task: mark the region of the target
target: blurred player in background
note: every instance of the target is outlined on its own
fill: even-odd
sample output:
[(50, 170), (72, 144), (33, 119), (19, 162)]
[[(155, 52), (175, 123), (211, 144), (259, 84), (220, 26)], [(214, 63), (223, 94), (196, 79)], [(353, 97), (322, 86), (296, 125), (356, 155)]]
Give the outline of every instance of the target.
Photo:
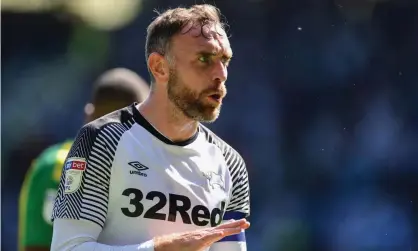
[[(19, 203), (19, 251), (33, 251), (50, 250), (52, 235), (52, 227), (51, 218), (53, 206), (57, 191), (64, 163), (73, 141), (69, 140), (62, 143), (54, 145), (45, 150), (33, 163), (26, 175), (21, 191)], [(85, 106), (85, 117), (87, 123), (111, 112), (126, 106), (135, 102), (142, 102), (148, 96), (149, 90), (148, 84), (135, 73), (129, 70), (121, 68), (117, 68), (108, 71), (101, 75), (96, 82), (94, 87), (92, 101)]]
[(142, 104), (135, 104), (116, 111), (90, 123), (81, 128), (66, 161), (53, 211), (54, 228), (51, 250), (94, 251), (204, 251), (246, 251), (245, 229), (250, 226), (246, 219), (250, 212), (250, 201), (248, 175), (245, 163), (239, 153), (201, 123), (214, 121), (219, 117), (222, 101), (226, 94), (227, 68), (233, 53), (217, 8), (209, 5), (196, 5), (189, 8), (170, 9), (160, 15), (148, 26), (146, 48), (147, 65), (152, 78), (151, 93)]

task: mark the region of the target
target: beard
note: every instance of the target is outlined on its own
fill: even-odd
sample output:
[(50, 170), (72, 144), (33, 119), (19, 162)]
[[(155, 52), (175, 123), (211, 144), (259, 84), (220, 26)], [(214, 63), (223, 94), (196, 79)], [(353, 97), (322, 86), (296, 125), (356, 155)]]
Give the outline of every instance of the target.
[[(195, 91), (184, 84), (178, 77), (178, 76), (173, 68), (170, 73), (167, 92), (169, 100), (188, 118), (196, 121), (210, 123), (215, 121), (218, 117), (220, 113), (221, 108), (221, 104), (213, 104), (207, 101), (208, 95), (219, 90), (218, 89), (210, 88), (204, 90), (200, 92)], [(225, 97), (226, 91), (225, 87), (222, 91)]]

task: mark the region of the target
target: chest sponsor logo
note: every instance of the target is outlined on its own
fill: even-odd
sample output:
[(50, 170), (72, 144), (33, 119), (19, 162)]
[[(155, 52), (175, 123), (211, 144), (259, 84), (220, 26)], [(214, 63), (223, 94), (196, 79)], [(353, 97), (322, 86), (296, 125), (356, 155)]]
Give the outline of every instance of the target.
[[(141, 217), (149, 219), (161, 220), (175, 222), (180, 220), (185, 224), (193, 224), (199, 226), (216, 226), (221, 223), (225, 210), (225, 202), (222, 202), (220, 208), (214, 208), (211, 210), (203, 205), (197, 205), (192, 207), (190, 199), (186, 196), (175, 194), (169, 194), (168, 197), (163, 193), (158, 191), (150, 191), (144, 197), (144, 193), (140, 190), (135, 188), (129, 188), (123, 191), (122, 195), (126, 196), (130, 198), (130, 206), (121, 208), (123, 214), (128, 217)], [(157, 202), (149, 208), (145, 208), (144, 204), (142, 203), (144, 200), (155, 201)], [(160, 212), (168, 203), (168, 214)]]

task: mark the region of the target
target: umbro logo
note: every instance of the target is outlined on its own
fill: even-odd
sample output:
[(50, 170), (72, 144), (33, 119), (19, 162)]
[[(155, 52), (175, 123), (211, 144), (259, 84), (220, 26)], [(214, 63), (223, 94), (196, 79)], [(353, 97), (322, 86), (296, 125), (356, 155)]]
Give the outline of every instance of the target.
[(147, 174), (142, 172), (149, 169), (149, 168), (137, 161), (134, 161), (127, 163), (136, 170), (130, 170), (130, 174), (136, 174), (145, 177), (147, 177)]

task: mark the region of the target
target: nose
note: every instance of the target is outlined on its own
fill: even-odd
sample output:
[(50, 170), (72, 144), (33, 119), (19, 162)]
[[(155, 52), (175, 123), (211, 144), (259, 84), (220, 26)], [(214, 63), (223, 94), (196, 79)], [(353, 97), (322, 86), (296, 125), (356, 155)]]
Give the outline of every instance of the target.
[(224, 83), (227, 79), (228, 73), (227, 68), (223, 62), (219, 61), (214, 65), (213, 72), (213, 80), (216, 82)]

